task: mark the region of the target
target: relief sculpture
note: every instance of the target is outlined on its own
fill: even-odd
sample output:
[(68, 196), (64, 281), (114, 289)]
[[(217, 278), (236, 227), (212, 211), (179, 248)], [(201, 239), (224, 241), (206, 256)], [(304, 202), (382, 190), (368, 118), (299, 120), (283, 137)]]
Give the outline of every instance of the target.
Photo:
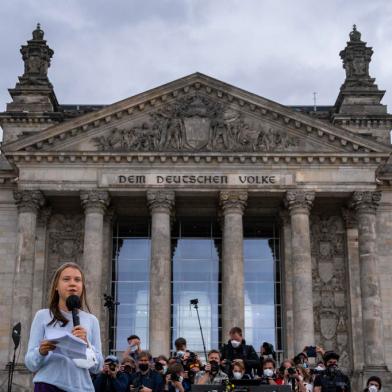
[(346, 265), (346, 258), (345, 249), (343, 245), (345, 233), (342, 218), (338, 216), (313, 216), (311, 220), (312, 275), (313, 277), (313, 290), (315, 321), (315, 327), (316, 343), (328, 350), (333, 349), (339, 352), (341, 356), (340, 363), (341, 367), (347, 371), (351, 369), (350, 356), (350, 348), (348, 340), (348, 336), (349, 332), (347, 326), (348, 322), (347, 295), (345, 287)]
[(192, 95), (167, 106), (153, 113), (143, 123), (127, 128), (115, 128), (107, 135), (94, 138), (94, 142), (100, 151), (136, 151), (140, 152), (167, 151), (227, 151), (240, 152), (277, 151), (291, 149), (298, 147), (300, 142), (298, 137), (289, 135), (286, 131), (267, 124), (259, 124), (253, 120), (245, 119), (243, 114), (217, 102), (212, 101), (200, 95)]

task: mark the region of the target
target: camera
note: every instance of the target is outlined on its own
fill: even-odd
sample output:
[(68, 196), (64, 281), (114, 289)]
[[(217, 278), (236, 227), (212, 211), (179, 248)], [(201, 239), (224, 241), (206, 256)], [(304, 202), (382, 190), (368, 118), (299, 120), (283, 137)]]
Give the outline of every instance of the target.
[(317, 357), (316, 346), (307, 346), (305, 350), (306, 355), (309, 357), (316, 357), (316, 355)]
[(176, 382), (180, 380), (179, 375), (177, 373), (173, 372), (172, 374), (171, 372), (170, 379), (172, 382)]
[(289, 367), (291, 368), (287, 368), (287, 371), (290, 377), (294, 376), (294, 374), (295, 376), (297, 372), (295, 368), (293, 367)]
[(156, 371), (162, 371), (163, 369), (163, 364), (157, 361), (156, 361), (154, 366)]

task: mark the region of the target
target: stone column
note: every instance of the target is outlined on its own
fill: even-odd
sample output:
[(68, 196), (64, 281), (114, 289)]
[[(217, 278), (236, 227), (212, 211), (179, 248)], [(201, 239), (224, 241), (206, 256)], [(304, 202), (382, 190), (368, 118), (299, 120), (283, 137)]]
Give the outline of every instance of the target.
[(22, 328), (21, 335), (21, 352), (20, 359), (22, 362), (27, 348), (32, 318), (33, 291), (35, 260), (35, 252), (37, 217), (39, 210), (44, 204), (45, 201), (41, 191), (15, 191), (14, 196), (18, 209), (18, 232), (16, 240), (16, 252), (15, 273), (14, 278), (12, 326), (21, 321)]
[(365, 369), (378, 368), (385, 368), (385, 362), (383, 340), (383, 325), (379, 278), (378, 263), (376, 251), (376, 213), (381, 197), (381, 192), (367, 192), (354, 192), (351, 202), (351, 206), (356, 212), (356, 216), (358, 223), (358, 239), (360, 274), (361, 297), (362, 309), (362, 324), (364, 344), (364, 349)]
[(294, 349), (295, 353), (301, 352), (305, 346), (311, 345), (315, 345), (314, 336), (313, 297), (312, 282), (312, 267), (310, 238), (309, 215), (315, 196), (314, 192), (300, 191), (288, 191), (286, 195), (286, 203), (290, 212), (291, 228), (291, 238), (292, 246), (291, 250), (292, 264), (293, 313), (294, 335)]
[(293, 310), (293, 299), (292, 276), (292, 267), (291, 244), (291, 236), (292, 238), (291, 229), (290, 216), (287, 210), (282, 210), (280, 213), (280, 221), (282, 225), (281, 231), (283, 235), (283, 263), (284, 261), (283, 275), (285, 284), (284, 287), (284, 304), (283, 309), (285, 324), (285, 343), (286, 351), (284, 357), (287, 358), (293, 358), (297, 353), (294, 352), (294, 333)]
[(84, 209), (85, 213), (84, 244), (83, 253), (83, 269), (85, 274), (87, 298), (92, 312), (100, 321), (103, 312), (102, 305), (103, 296), (102, 289), (102, 273), (105, 261), (103, 257), (103, 245), (104, 241), (103, 234), (104, 216), (110, 201), (109, 193), (105, 191), (82, 191), (80, 196), (82, 205)]
[(220, 205), (222, 210), (223, 218), (222, 253), (222, 340), (226, 339), (231, 328), (235, 326), (244, 329), (244, 272), (243, 249), (243, 215), (247, 200), (247, 192), (239, 191), (221, 191), (219, 197)]
[(171, 305), (171, 216), (175, 201), (175, 195), (174, 191), (152, 190), (147, 192), (147, 201), (151, 214), (151, 249), (150, 272), (150, 289), (149, 312), (149, 349), (152, 355), (156, 356), (160, 354), (169, 355), (170, 351)]

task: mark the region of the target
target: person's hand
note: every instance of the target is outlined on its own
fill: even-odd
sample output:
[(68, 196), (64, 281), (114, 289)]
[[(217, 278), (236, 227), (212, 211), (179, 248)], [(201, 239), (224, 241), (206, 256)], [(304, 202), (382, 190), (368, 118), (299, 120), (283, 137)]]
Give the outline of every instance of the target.
[(209, 363), (208, 362), (205, 366), (205, 372), (207, 373), (211, 372), (211, 364)]
[(320, 353), (322, 357), (325, 353), (325, 350), (321, 347), (320, 346), (316, 346), (316, 353)]
[(53, 351), (56, 347), (56, 343), (58, 342), (51, 340), (44, 340), (40, 343), (39, 352), (42, 356), (44, 356), (48, 355), (49, 351)]
[(118, 370), (119, 372), (119, 368), (117, 365), (114, 370), (111, 370), (109, 367), (108, 374), (109, 376), (113, 378), (116, 378), (117, 376)]
[(75, 337), (77, 337), (81, 339), (87, 343), (87, 332), (85, 328), (79, 325), (73, 328), (72, 333)]
[(152, 389), (148, 388), (149, 387), (142, 386), (142, 389), (141, 387), (140, 392), (152, 392)]
[(273, 378), (269, 377), (268, 376), (268, 381), (269, 385), (277, 385)]

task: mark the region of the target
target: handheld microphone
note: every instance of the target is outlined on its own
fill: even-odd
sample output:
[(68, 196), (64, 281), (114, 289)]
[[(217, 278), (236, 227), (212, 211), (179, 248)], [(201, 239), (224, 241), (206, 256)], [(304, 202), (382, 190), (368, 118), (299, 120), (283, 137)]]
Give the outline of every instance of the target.
[(80, 321), (78, 313), (78, 310), (81, 306), (80, 300), (79, 296), (75, 295), (70, 295), (66, 300), (66, 305), (68, 309), (68, 310), (72, 312), (73, 323), (74, 327), (80, 325)]

